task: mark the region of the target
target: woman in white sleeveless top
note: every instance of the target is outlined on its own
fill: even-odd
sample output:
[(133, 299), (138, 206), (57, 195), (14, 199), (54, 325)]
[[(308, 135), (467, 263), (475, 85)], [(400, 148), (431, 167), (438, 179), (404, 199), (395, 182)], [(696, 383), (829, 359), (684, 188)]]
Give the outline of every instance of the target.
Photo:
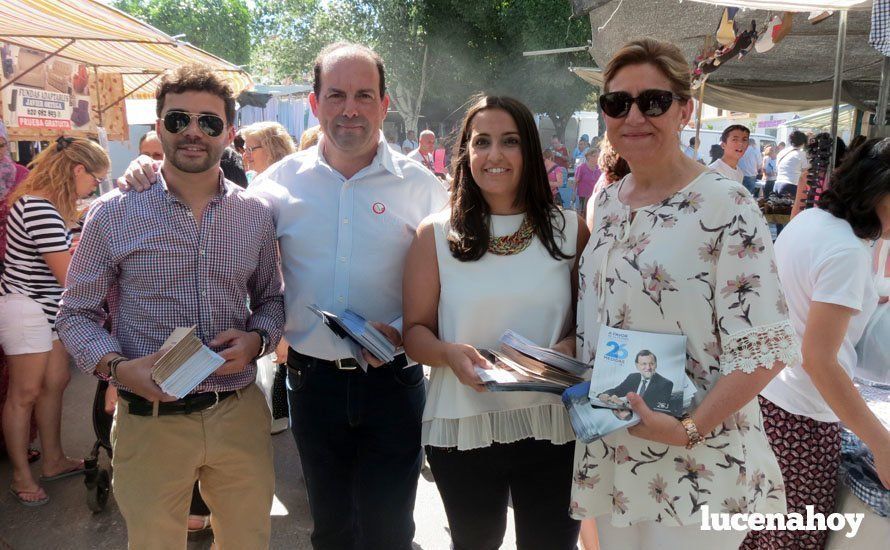
[(533, 392), (487, 393), (474, 369), (491, 367), (475, 348), (497, 348), (502, 333), (509, 328), (538, 343), (574, 354), (573, 297), (576, 293), (576, 257), (586, 243), (589, 233), (576, 215), (557, 208), (549, 187), (536, 128), (531, 112), (518, 101), (503, 97), (483, 97), (468, 110), (455, 151), (454, 186), (450, 208), (423, 221), (406, 261), (404, 286), (405, 349), (412, 359), (433, 367), (423, 420), (422, 441), (446, 509), (454, 548), (479, 550), (499, 548), (504, 536), (508, 498), (512, 496), (518, 548), (571, 549), (578, 541), (578, 523), (569, 517), (574, 434), (559, 396)]

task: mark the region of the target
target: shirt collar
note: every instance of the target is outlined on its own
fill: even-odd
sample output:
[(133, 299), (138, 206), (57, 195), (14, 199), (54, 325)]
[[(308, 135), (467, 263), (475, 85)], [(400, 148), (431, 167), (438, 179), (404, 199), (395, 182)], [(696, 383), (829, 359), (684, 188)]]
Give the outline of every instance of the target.
[[(217, 192), (211, 200), (211, 203), (215, 203), (232, 194), (233, 188), (231, 184), (226, 181), (222, 169), (219, 169), (219, 178)], [(171, 202), (181, 202), (169, 189), (168, 185), (162, 172), (159, 168), (156, 173), (158, 178), (158, 185), (155, 187), (160, 187), (163, 191), (167, 200)]]
[[(383, 132), (378, 131), (377, 151), (370, 164), (360, 171), (364, 171), (370, 167), (380, 167), (399, 178), (403, 178), (403, 173), (401, 168), (395, 161), (392, 155), (392, 151), (385, 139)], [(324, 134), (319, 135), (319, 142), (315, 150), (314, 167), (323, 167), (336, 171), (328, 163), (323, 154), (325, 138)]]

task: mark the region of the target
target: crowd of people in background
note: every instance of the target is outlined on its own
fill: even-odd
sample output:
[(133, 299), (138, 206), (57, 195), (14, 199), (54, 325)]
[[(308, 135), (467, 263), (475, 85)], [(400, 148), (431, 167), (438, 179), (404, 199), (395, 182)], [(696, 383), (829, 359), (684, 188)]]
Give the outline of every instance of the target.
[[(402, 143), (381, 131), (389, 104), (383, 59), (366, 46), (338, 42), (319, 52), (309, 102), (320, 123), (296, 139), (278, 122), (260, 122), (235, 130), (233, 90), (203, 66), (186, 66), (163, 78), (157, 95), (157, 127), (139, 140), (139, 155), (115, 190), (96, 199), (86, 214), (78, 208), (109, 177), (109, 155), (92, 140), (59, 137), (25, 168), (10, 160), (8, 136), (0, 134), (0, 339), (10, 380), (1, 425), (13, 472), (10, 494), (28, 508), (49, 502), (45, 484), (84, 473), (84, 462), (66, 456), (60, 438), (61, 399), (69, 380), (69, 362), (110, 383), (103, 409), (114, 416), (114, 491), (134, 548), (181, 548), (189, 531), (212, 530), (220, 548), (263, 548), (269, 545), (274, 479), (271, 435), (290, 428), (300, 454), (317, 549), (362, 547), (409, 550), (414, 533), (414, 505), (424, 452), (443, 502), (455, 549), (499, 548), (511, 505), (519, 549), (614, 548), (741, 548), (824, 548), (826, 533), (702, 531), (698, 511), (702, 498), (739, 512), (834, 512), (842, 422), (871, 449), (882, 485), (890, 489), (890, 435), (853, 386), (857, 344), (885, 293), (886, 258), (867, 243), (890, 238), (890, 140), (860, 138), (837, 146), (838, 168), (815, 206), (792, 219), (775, 243), (754, 196), (796, 196), (811, 169), (805, 147), (814, 137), (795, 130), (784, 143), (757, 145), (746, 125), (728, 125), (706, 166), (696, 138), (680, 141), (693, 109), (689, 68), (677, 46), (645, 38), (623, 46), (606, 66), (600, 103), (607, 132), (601, 137), (580, 136), (570, 152), (557, 135), (544, 147), (530, 109), (510, 97), (483, 95), (471, 102), (449, 147), (432, 129), (408, 130)], [(695, 390), (692, 407), (681, 419), (652, 410), (637, 392), (626, 396), (640, 423), (588, 444), (578, 441), (558, 395), (537, 392), (487, 393), (477, 370), (493, 367), (479, 349), (496, 347), (505, 329), (517, 331), (537, 344), (592, 363), (602, 326), (640, 332), (687, 335), (684, 363)], [(149, 374), (170, 331), (195, 324), (199, 338), (223, 357), (224, 365), (184, 398), (165, 395)], [(408, 352), (388, 363), (335, 337), (307, 306), (359, 312), (394, 345)], [(32, 476), (34, 423), (41, 442), (41, 477)]]

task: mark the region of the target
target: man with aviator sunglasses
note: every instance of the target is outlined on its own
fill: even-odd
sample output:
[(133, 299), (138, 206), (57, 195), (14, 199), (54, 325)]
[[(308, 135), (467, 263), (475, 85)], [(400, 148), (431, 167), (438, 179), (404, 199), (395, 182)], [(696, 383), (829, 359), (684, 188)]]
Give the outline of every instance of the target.
[[(110, 192), (91, 206), (79, 249), (73, 257), (56, 329), (80, 368), (110, 380), (119, 393), (112, 434), (115, 497), (126, 521), (130, 547), (160, 549), (185, 546), (192, 488), (197, 478), (210, 511), (217, 546), (225, 548), (268, 548), (271, 531), (270, 514), (274, 485), (270, 431), (256, 428), (272, 421), (263, 396), (254, 383), (257, 358), (275, 349), (284, 321), (282, 287), (272, 214), (266, 203), (247, 194), (223, 177), (219, 165), (224, 150), (233, 140), (234, 98), (230, 87), (203, 65), (181, 67), (163, 79), (157, 93), (158, 133), (165, 154), (156, 185), (141, 193)], [(220, 355), (226, 362), (185, 397), (178, 399), (163, 393), (150, 376), (167, 337), (178, 327), (193, 327), (201, 341)], [(107, 298), (113, 328), (112, 335), (103, 329)]]

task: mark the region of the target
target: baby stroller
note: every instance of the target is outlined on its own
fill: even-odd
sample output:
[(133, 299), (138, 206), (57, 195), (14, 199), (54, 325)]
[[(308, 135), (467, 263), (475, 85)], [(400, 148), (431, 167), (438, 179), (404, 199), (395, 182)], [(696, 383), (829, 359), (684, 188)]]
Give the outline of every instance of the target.
[(93, 446), (90, 456), (85, 459), (85, 472), (84, 481), (87, 491), (87, 504), (92, 512), (97, 513), (105, 509), (111, 487), (111, 477), (108, 469), (99, 467), (99, 457), (100, 449), (104, 449), (110, 461), (112, 454), (110, 435), (113, 417), (105, 411), (105, 396), (109, 386), (108, 382), (99, 380), (95, 394), (92, 412), (93, 426), (97, 439)]

